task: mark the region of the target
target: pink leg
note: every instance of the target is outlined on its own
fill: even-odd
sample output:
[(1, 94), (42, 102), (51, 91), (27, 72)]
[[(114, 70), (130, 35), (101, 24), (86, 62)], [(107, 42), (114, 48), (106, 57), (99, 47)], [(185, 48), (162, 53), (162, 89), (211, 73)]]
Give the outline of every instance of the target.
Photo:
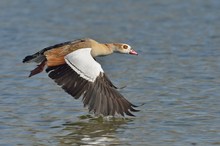
[(43, 71), (44, 69), (45, 64), (46, 66), (46, 60), (42, 61), (44, 62), (40, 62), (42, 63), (38, 65), (37, 66), (34, 70), (32, 70), (29, 76), (30, 77), (39, 73)]

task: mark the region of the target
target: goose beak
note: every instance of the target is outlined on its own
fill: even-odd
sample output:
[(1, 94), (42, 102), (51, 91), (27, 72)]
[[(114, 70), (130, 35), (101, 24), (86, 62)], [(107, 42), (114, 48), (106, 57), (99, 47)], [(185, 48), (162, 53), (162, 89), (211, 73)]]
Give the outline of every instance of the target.
[(138, 55), (138, 53), (132, 49), (129, 53), (129, 54), (134, 55)]

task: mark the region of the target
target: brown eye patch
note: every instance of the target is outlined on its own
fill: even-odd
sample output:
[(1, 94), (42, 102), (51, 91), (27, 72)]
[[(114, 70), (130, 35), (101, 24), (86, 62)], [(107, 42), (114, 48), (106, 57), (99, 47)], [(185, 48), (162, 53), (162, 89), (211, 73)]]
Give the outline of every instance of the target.
[(127, 45), (123, 45), (123, 49), (127, 49), (129, 47)]

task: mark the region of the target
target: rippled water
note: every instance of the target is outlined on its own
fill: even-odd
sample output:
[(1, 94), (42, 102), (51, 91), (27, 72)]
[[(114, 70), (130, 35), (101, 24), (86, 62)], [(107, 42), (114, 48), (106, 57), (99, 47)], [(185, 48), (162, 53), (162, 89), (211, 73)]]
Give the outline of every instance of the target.
[[(220, 0), (194, 0), (190, 1), (174, 0), (137, 1), (129, 0), (125, 1), (79, 0), (74, 1), (68, 0), (63, 1), (41, 0), (36, 1), (22, 0), (17, 1), (7, 0), (0, 0), (0, 7), (0, 67), (0, 145), (8, 146), (15, 145), (39, 145), (43, 146), (60, 145), (135, 145), (164, 146), (173, 145), (177, 146), (190, 145), (220, 145), (220, 43)], [(117, 86), (128, 86), (119, 91), (135, 104), (145, 104), (138, 109), (142, 110), (137, 113), (135, 118), (117, 119), (92, 118), (79, 100), (75, 100), (63, 91), (44, 73), (38, 75), (31, 78), (27, 77), (34, 64), (21, 64), (22, 58), (50, 45), (83, 37), (90, 37), (101, 42), (125, 42), (133, 46), (140, 56), (132, 56), (116, 54), (102, 58), (98, 58), (108, 75)]]

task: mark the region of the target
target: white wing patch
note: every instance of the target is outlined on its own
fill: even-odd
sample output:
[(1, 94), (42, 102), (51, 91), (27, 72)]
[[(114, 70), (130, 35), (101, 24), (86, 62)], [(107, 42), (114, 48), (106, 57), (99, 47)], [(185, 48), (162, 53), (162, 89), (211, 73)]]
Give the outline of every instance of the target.
[(78, 50), (77, 50), (71, 53), (70, 53), (63, 58), (65, 58), (65, 62), (76, 72), (83, 78), (89, 81), (94, 82), (98, 76), (99, 76), (102, 71), (102, 73), (104, 72), (100, 64), (94, 60), (92, 56), (91, 55), (91, 48), (83, 48)]

